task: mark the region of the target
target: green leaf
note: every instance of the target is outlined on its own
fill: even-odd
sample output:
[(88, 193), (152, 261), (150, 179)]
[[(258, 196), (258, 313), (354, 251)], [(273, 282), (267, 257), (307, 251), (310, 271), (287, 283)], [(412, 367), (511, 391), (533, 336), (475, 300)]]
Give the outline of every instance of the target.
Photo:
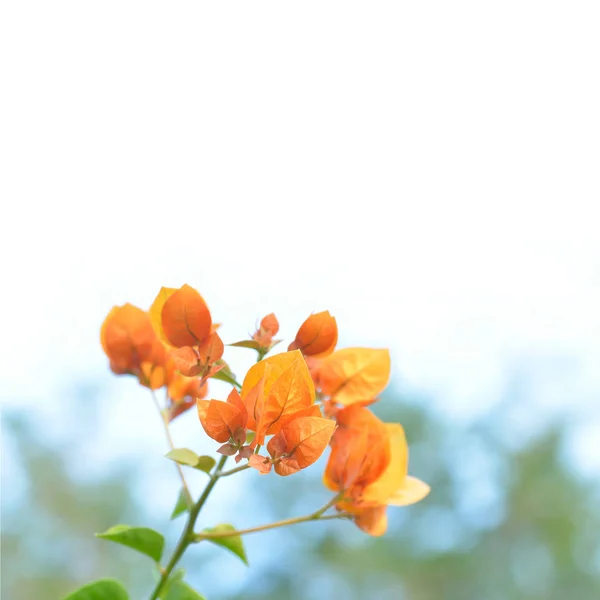
[[(206, 540), (223, 547), (229, 550), (237, 556), (248, 566), (248, 562), (244, 546), (240, 535), (236, 536), (231, 536), (219, 538), (204, 538)], [(221, 524), (211, 528), (207, 528), (203, 530), (206, 533), (217, 533), (235, 531), (235, 527), (229, 524)]]
[(180, 464), (193, 467), (197, 464), (199, 457), (195, 452), (186, 448), (179, 448), (169, 451), (165, 456), (171, 460)]
[(214, 362), (215, 366), (219, 366), (223, 365), (219, 372), (224, 373), (231, 377), (235, 379), (235, 376), (227, 362), (223, 359), (222, 358)]
[(176, 580), (169, 586), (168, 591), (163, 600), (205, 600), (205, 598), (197, 592), (186, 583), (180, 580)]
[(216, 463), (216, 460), (210, 456), (204, 455), (198, 457), (198, 461), (194, 468), (209, 473)]
[(242, 340), (244, 341), (235, 342), (237, 343), (228, 344), (228, 346), (248, 348), (256, 350), (260, 350), (261, 346), (257, 341), (253, 340)]
[(171, 460), (185, 466), (189, 466), (208, 473), (216, 463), (215, 459), (209, 456), (199, 456), (194, 452), (186, 448), (179, 448), (168, 452), (165, 456)]
[[(169, 596), (169, 592), (172, 585), (177, 581), (183, 580), (185, 576), (185, 569), (179, 568), (174, 570), (159, 594), (159, 598), (162, 600), (166, 600)], [(157, 582), (160, 578), (160, 573), (157, 580)]]
[(190, 500), (189, 497), (184, 488), (182, 488), (179, 493), (177, 501), (170, 518), (172, 520), (176, 518), (182, 514), (190, 509), (193, 504)]
[(164, 537), (159, 533), (149, 528), (137, 527), (133, 527), (125, 525), (117, 525), (112, 527), (103, 533), (97, 533), (96, 537), (109, 540), (129, 547), (147, 555), (157, 562), (161, 560), (164, 544)]
[(211, 376), (212, 379), (220, 380), (230, 384), (239, 388), (239, 385), (234, 377), (223, 370), (218, 371), (218, 372)]
[(129, 600), (128, 593), (120, 582), (114, 579), (104, 578), (85, 585), (76, 591), (65, 597), (63, 600)]

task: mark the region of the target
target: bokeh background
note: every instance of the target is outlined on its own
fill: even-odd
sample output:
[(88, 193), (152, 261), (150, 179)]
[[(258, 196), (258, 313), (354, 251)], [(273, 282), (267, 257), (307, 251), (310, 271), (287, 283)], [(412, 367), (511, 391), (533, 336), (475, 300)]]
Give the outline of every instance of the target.
[[(169, 520), (179, 485), (149, 392), (111, 374), (99, 343), (99, 326), (111, 306), (128, 301), (147, 309), (161, 286), (193, 285), (204, 295), (228, 343), (244, 338), (260, 317), (274, 310), (288, 342), (310, 312), (327, 309), (338, 318), (341, 346), (390, 347), (393, 361), (393, 380), (375, 410), (383, 418), (404, 423), (411, 447), (411, 472), (432, 485), (432, 495), (414, 507), (390, 510), (390, 530), (383, 539), (370, 539), (348, 523), (308, 524), (245, 538), (251, 568), (221, 549), (198, 547), (185, 556), (186, 579), (211, 600), (514, 600), (589, 600), (600, 597), (600, 253), (598, 218), (600, 140), (600, 11), (597, 2), (417, 2), (197, 3), (5, 1), (1, 9), (3, 198), (0, 394), (2, 402), (2, 597), (11, 600), (56, 600), (93, 578), (113, 575), (126, 581), (133, 600), (148, 597), (153, 575), (149, 559), (92, 536), (119, 522), (166, 530), (171, 549), (183, 523)], [(220, 482), (201, 520), (205, 526), (225, 521), (244, 527), (306, 512), (329, 497), (319, 481), (322, 464), (285, 480), (247, 472)], [(177, 444), (203, 453), (215, 451), (191, 412), (172, 425)], [(252, 352), (231, 348), (226, 356), (239, 376), (252, 363)], [(191, 473), (192, 490), (199, 492), (203, 475)], [(210, 393), (221, 398), (228, 388), (216, 383)]]

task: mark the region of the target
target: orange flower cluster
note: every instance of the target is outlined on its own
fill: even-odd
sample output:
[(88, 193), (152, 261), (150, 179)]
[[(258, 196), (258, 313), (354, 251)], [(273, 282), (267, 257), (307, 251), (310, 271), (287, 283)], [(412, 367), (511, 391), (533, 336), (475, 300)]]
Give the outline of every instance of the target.
[[(181, 289), (162, 288), (148, 313), (128, 304), (112, 309), (102, 327), (101, 340), (112, 369), (117, 374), (134, 374), (142, 384), (155, 389), (165, 385), (173, 404), (172, 415), (180, 414), (195, 402), (202, 427), (209, 436), (221, 445), (217, 452), (235, 457), (237, 463), (246, 458), (249, 465), (265, 475), (272, 470), (282, 476), (293, 474), (317, 461), (329, 444), (332, 450), (324, 474), (325, 485), (336, 493), (335, 509), (350, 515), (361, 529), (372, 535), (383, 535), (387, 526), (387, 505), (407, 505), (421, 500), (430, 490), (426, 484), (408, 475), (408, 449), (402, 425), (382, 423), (368, 408), (387, 385), (390, 375), (390, 359), (388, 350), (363, 348), (336, 349), (338, 334), (336, 319), (326, 311), (311, 315), (301, 326), (286, 352), (263, 358), (280, 341), (273, 339), (280, 327), (274, 314), (265, 316), (251, 338), (231, 345), (257, 350), (258, 362), (249, 369), (241, 385), (236, 382), (222, 357), (224, 348), (205, 302), (196, 290), (185, 284)], [(213, 376), (236, 385), (225, 400), (205, 399), (207, 382)], [(266, 456), (259, 453), (266, 443)]]
[[(196, 399), (205, 397), (207, 392), (206, 378), (191, 377), (188, 370), (181, 371), (181, 362), (158, 323), (162, 324), (160, 314), (166, 299), (176, 291), (163, 288), (149, 312), (129, 304), (113, 307), (105, 319), (101, 329), (101, 344), (110, 362), (110, 368), (116, 375), (132, 375), (138, 379), (141, 384), (154, 390), (165, 387), (170, 406), (168, 416), (170, 421), (195, 405)], [(184, 286), (181, 293), (186, 294), (185, 288), (192, 289)], [(171, 314), (167, 311), (168, 319)]]
[[(250, 458), (250, 464), (263, 473), (269, 472), (274, 464), (277, 474), (289, 475), (315, 462), (326, 448), (336, 425), (322, 416), (319, 406), (315, 404), (315, 389), (305, 361), (298, 350), (284, 353), (262, 360), (249, 369), (239, 393), (233, 389), (226, 402), (215, 400), (198, 400), (198, 411), (201, 423), (207, 434), (218, 442), (227, 441), (219, 450), (222, 454), (236, 455), (237, 462), (243, 458)], [(269, 435), (273, 435), (267, 447), (270, 458), (259, 456), (256, 452)], [(252, 441), (246, 445), (246, 440), (251, 437)]]
[(347, 348), (335, 351), (337, 340), (337, 328), (335, 320), (327, 311), (312, 316), (303, 324), (290, 348), (299, 348), (306, 356), (317, 391), (326, 415), (335, 419), (337, 427), (331, 441), (331, 452), (324, 475), (325, 486), (339, 494), (336, 508), (352, 515), (356, 524), (364, 531), (372, 535), (382, 535), (387, 530), (387, 505), (407, 505), (418, 502), (429, 493), (429, 486), (408, 474), (408, 446), (401, 424), (385, 424), (366, 407), (374, 403), (389, 381), (391, 367), (389, 352), (383, 349)]
[(332, 451), (325, 471), (324, 482), (329, 489), (342, 493), (336, 507), (353, 515), (355, 523), (364, 531), (375, 536), (383, 535), (387, 528), (387, 505), (401, 506), (413, 504), (424, 498), (429, 492), (429, 485), (408, 475), (408, 448), (403, 428), (400, 424), (383, 423), (363, 405), (353, 404), (337, 412), (336, 419), (338, 426), (331, 443)]
[(220, 369), (214, 365), (223, 356), (224, 346), (216, 330), (217, 326), (213, 326), (211, 314), (202, 296), (194, 289), (186, 284), (179, 289), (162, 288), (150, 309), (149, 313), (152, 323), (159, 338), (167, 347), (171, 347), (170, 355), (181, 374), (190, 377), (201, 375), (205, 378)]

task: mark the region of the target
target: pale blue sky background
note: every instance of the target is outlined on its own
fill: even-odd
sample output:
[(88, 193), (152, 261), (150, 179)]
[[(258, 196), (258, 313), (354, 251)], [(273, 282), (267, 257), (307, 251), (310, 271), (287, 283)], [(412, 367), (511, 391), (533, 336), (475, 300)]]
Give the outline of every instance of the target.
[[(162, 436), (142, 389), (111, 378), (98, 342), (99, 327), (110, 306), (128, 301), (147, 308), (161, 285), (193, 284), (206, 298), (227, 342), (242, 338), (262, 315), (274, 310), (287, 340), (310, 311), (328, 309), (339, 319), (341, 344), (391, 347), (396, 378), (409, 387), (434, 393), (443, 411), (464, 420), (491, 405), (511, 365), (533, 358), (538, 366), (534, 398), (543, 413), (572, 410), (583, 423), (573, 447), (582, 468), (600, 471), (598, 444), (600, 401), (600, 243), (598, 232), (600, 141), (600, 10), (596, 2), (466, 2), (290, 3), (4, 2), (0, 17), (2, 195), (3, 344), (0, 348), (2, 402), (32, 406), (53, 429), (61, 424), (60, 397), (73, 381), (92, 380), (108, 385), (106, 422), (110, 431), (126, 445), (155, 444)], [(175, 426), (184, 441), (196, 437), (195, 422)], [(239, 371), (248, 355), (237, 349), (231, 361)], [(114, 398), (128, 399), (112, 411)]]

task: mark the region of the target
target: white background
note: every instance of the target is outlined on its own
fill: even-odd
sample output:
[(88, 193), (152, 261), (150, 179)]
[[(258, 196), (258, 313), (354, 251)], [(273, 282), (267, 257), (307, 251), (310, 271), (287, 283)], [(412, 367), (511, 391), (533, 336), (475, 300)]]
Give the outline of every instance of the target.
[[(578, 450), (581, 460), (591, 460), (587, 449), (600, 405), (600, 249), (597, 206), (600, 195), (600, 5), (596, 2), (226, 2), (28, 1), (4, 1), (0, 11), (1, 91), (1, 203), (2, 328), (0, 393), (4, 403), (32, 405), (51, 420), (60, 414), (60, 393), (74, 382), (90, 379), (112, 382), (97, 339), (100, 324), (111, 306), (129, 301), (148, 308), (160, 286), (194, 285), (205, 297), (228, 342), (243, 338), (261, 316), (275, 310), (288, 340), (310, 311), (328, 309), (338, 317), (341, 345), (390, 346), (397, 380), (435, 394), (441, 408), (461, 418), (488, 405), (499, 391), (511, 363), (541, 359), (542, 384), (536, 398), (542, 410), (573, 410), (590, 424)], [(569, 373), (559, 389), (551, 383), (556, 359)], [(139, 435), (147, 435), (155, 415), (138, 411), (141, 401), (129, 410), (149, 423)]]

